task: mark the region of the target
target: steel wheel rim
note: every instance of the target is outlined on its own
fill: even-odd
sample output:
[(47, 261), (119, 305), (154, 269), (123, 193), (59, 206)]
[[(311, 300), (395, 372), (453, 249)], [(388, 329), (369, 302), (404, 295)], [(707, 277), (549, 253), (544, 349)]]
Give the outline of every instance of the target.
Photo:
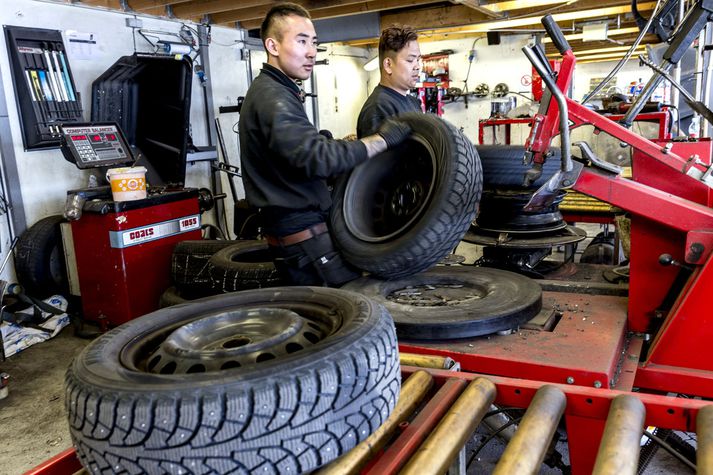
[(138, 337), (125, 346), (120, 355), (123, 365), (141, 372), (165, 375), (179, 375), (195, 373), (208, 373), (248, 369), (265, 362), (296, 357), (302, 351), (318, 344), (336, 332), (341, 326), (341, 319), (335, 317), (334, 312), (290, 308), (275, 307), (227, 308), (196, 316)]
[[(437, 168), (435, 153), (430, 143), (418, 134), (414, 134), (408, 141), (393, 152), (387, 152), (375, 159), (381, 162), (377, 166), (370, 161), (354, 170), (347, 183), (344, 195), (343, 214), (346, 227), (351, 234), (362, 241), (375, 243), (389, 241), (403, 234), (423, 216), (431, 200), (435, 187)], [(388, 182), (387, 176), (398, 178), (398, 182)], [(364, 182), (374, 186), (365, 187)], [(378, 175), (375, 171), (378, 166)]]

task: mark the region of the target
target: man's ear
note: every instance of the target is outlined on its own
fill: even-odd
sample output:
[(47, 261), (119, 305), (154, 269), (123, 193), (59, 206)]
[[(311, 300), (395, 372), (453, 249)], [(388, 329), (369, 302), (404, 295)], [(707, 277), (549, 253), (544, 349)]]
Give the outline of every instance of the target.
[(390, 75), (393, 71), (393, 62), (392, 58), (388, 57), (386, 57), (383, 61), (383, 68), (386, 73)]
[(268, 37), (265, 41), (265, 48), (268, 53), (274, 56), (279, 56), (279, 52), (278, 43), (274, 38)]

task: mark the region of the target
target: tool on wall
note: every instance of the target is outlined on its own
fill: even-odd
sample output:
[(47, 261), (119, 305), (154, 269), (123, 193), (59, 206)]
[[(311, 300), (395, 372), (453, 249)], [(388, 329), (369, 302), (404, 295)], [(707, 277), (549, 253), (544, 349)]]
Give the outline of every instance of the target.
[(75, 86), (60, 31), (4, 25), (12, 75), (25, 149), (32, 149), (52, 147), (59, 145), (59, 123), (80, 120), (82, 116), (82, 107), (80, 98)]

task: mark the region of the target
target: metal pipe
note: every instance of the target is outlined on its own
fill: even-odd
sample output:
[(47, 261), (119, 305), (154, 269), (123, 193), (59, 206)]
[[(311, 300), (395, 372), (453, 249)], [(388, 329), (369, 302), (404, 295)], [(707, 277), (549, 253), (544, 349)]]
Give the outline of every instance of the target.
[[(704, 49), (704, 65), (707, 62), (703, 84), (703, 96), (702, 101), (705, 106), (709, 108), (711, 107), (711, 88), (713, 85), (712, 81), (713, 73), (713, 62), (709, 51)], [(710, 23), (708, 23), (705, 29), (704, 44), (708, 44), (711, 40), (713, 30)], [(701, 137), (711, 137), (710, 129), (711, 125), (703, 122)]]
[(378, 453), (392, 437), (401, 423), (405, 422), (415, 410), (434, 384), (432, 375), (422, 370), (414, 373), (406, 380), (402, 387), (397, 405), (387, 420), (373, 433), (365, 440), (351, 450), (317, 472), (321, 475), (329, 474), (334, 475), (358, 474), (374, 455)]
[(556, 100), (559, 110), (560, 132), (561, 164), (561, 171), (566, 172), (571, 171), (573, 167), (571, 155), (571, 149), (568, 110), (564, 94), (558, 88), (555, 81), (547, 72), (547, 68), (540, 60), (531, 48), (525, 47), (522, 50), (538, 73), (549, 90)]
[(452, 358), (433, 355), (425, 355), (410, 353), (406, 353), (400, 352), (399, 355), (401, 365), (411, 366), (440, 369), (450, 369), (454, 362)]
[(637, 474), (641, 437), (643, 432), (646, 411), (644, 405), (638, 398), (628, 395), (619, 395), (612, 400), (593, 471), (594, 475), (616, 475)]
[[(685, 15), (685, 2), (680, 1), (677, 22), (678, 27), (674, 34), (676, 34), (683, 24)], [(671, 92), (671, 104), (677, 108), (679, 107), (680, 101), (680, 94), (679, 90), (672, 87)], [(673, 79), (679, 84), (681, 80), (681, 67), (678, 61), (674, 67), (673, 72)], [(679, 109), (676, 109), (676, 113), (679, 114)], [(679, 130), (678, 133), (680, 135), (683, 133)]]
[(399, 474), (417, 475), (426, 474), (440, 474), (446, 472), (479, 424), (495, 398), (496, 388), (495, 384), (484, 378), (477, 378), (471, 382), (434, 430)]
[(713, 475), (713, 405), (709, 405), (699, 410), (696, 420), (697, 447), (696, 462), (698, 475)]
[(506, 448), (493, 473), (495, 475), (526, 474), (534, 474), (538, 473), (565, 407), (566, 403), (566, 397), (560, 389), (550, 385), (545, 385), (540, 388), (535, 395), (520, 424), (520, 428)]
[(460, 378), (448, 378), (437, 392), (420, 411), (418, 415), (412, 420), (400, 436), (386, 449), (383, 454), (374, 465), (370, 466), (370, 472), (378, 474), (385, 473), (397, 473), (408, 461), (413, 453), (417, 451), (423, 441), (428, 437), (444, 415), (466, 387), (467, 381)]

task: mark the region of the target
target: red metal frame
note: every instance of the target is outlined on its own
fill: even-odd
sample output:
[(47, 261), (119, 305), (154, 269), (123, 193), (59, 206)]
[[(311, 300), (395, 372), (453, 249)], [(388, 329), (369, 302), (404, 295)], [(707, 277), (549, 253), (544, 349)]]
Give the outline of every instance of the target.
[[(706, 290), (713, 287), (713, 264), (711, 260), (713, 245), (713, 194), (708, 186), (688, 175), (692, 167), (703, 174), (711, 158), (711, 143), (707, 141), (683, 143), (669, 141), (666, 122), (659, 131), (664, 140), (648, 140), (632, 132), (618, 123), (567, 98), (570, 129), (592, 124), (596, 133), (604, 132), (632, 146), (635, 151), (633, 163), (634, 172), (631, 180), (589, 167), (584, 169), (573, 189), (628, 211), (632, 217), (632, 237), (630, 293), (627, 310), (614, 307), (607, 309), (609, 318), (621, 322), (621, 327), (615, 329), (596, 326), (579, 339), (575, 336), (568, 344), (557, 340), (565, 319), (560, 322), (553, 333), (536, 338), (526, 345), (513, 344), (518, 335), (442, 343), (401, 342), (401, 349), (418, 353), (434, 353), (455, 358), (468, 371), (558, 382), (569, 372), (576, 384), (591, 385), (597, 380), (604, 387), (609, 387), (613, 374), (606, 366), (589, 360), (590, 352), (604, 353), (613, 361), (627, 348), (612, 343), (612, 339), (623, 342), (626, 331), (649, 334), (655, 339), (638, 366), (630, 365), (626, 386), (634, 385), (644, 390), (679, 392), (713, 398), (713, 329), (713, 314), (707, 305)], [(540, 111), (532, 120), (533, 124), (526, 145), (535, 163), (542, 163), (554, 137), (559, 134), (560, 111), (551, 93), (546, 93)], [(657, 258), (663, 253), (671, 254), (676, 260), (693, 266), (694, 270), (669, 310), (662, 305), (680, 269), (660, 265)], [(556, 82), (560, 91), (568, 90), (577, 60), (570, 49), (564, 53)], [(493, 120), (482, 122), (489, 125), (504, 121)], [(560, 294), (557, 298), (566, 302), (569, 297)], [(597, 349), (590, 348), (587, 343), (596, 342)], [(642, 342), (635, 338), (638, 349)]]
[[(644, 139), (618, 124), (567, 98), (569, 128), (589, 124), (631, 145), (638, 153), (634, 166), (639, 173), (634, 180), (627, 180), (586, 168), (573, 189), (608, 202), (628, 211), (633, 215), (630, 294), (628, 318), (629, 329), (639, 332), (649, 332), (655, 327), (656, 307), (661, 304), (678, 270), (659, 266), (656, 257), (665, 251), (681, 260), (705, 261), (702, 267), (697, 266), (670, 311), (663, 311), (665, 319), (646, 358), (637, 373), (635, 383), (638, 387), (677, 392), (685, 392), (709, 397), (713, 396), (713, 347), (709, 343), (713, 337), (713, 319), (706, 300), (706, 290), (713, 282), (713, 266), (709, 257), (711, 248), (698, 239), (713, 230), (713, 211), (710, 207), (711, 189), (685, 173), (694, 166), (703, 173), (710, 162), (710, 142), (697, 143), (694, 150), (682, 144), (673, 149), (669, 145)], [(534, 128), (527, 142), (535, 162), (543, 162), (553, 137), (559, 134), (559, 108), (551, 96), (547, 112), (539, 118), (540, 127)], [(563, 55), (562, 69), (556, 85), (562, 92), (568, 89), (576, 59), (569, 49)], [(696, 241), (704, 250), (688, 259), (692, 254), (690, 246)], [(636, 242), (637, 235), (645, 237)]]

